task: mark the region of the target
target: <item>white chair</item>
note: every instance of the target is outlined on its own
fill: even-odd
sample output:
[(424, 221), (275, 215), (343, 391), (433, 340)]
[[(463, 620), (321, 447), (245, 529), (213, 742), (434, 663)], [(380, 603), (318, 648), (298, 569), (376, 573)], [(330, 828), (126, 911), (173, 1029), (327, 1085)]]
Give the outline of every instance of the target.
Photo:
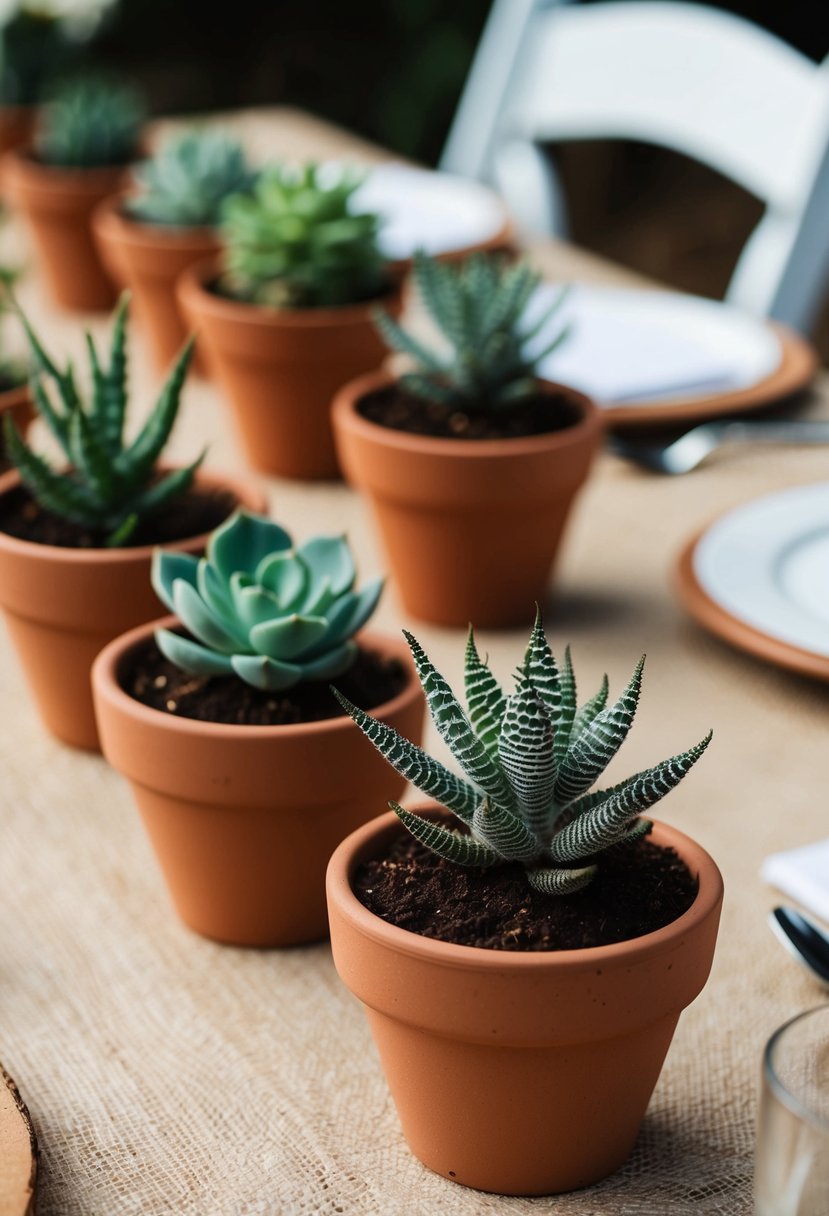
[(750, 191), (766, 205), (763, 217), (745, 244), (727, 291), (726, 300), (751, 312), (786, 322), (805, 333), (813, 326), (829, 276), (829, 60), (819, 65), (746, 20), (700, 5), (662, 0), (619, 0), (582, 6), (533, 0), (495, 0), (441, 163), (441, 168), (492, 183), (502, 192), (523, 233), (566, 234), (566, 216), (555, 172), (542, 144), (596, 138), (627, 138), (672, 148), (712, 167)]

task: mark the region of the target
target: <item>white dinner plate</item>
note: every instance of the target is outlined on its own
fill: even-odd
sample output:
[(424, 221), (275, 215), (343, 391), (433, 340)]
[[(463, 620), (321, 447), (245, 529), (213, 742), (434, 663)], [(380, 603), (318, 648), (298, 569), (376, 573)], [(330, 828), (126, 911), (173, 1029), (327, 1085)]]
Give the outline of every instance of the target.
[(759, 498), (728, 512), (707, 529), (684, 553), (679, 566), (679, 592), (691, 612), (704, 624), (733, 643), (768, 659), (822, 678), (829, 678), (829, 482), (799, 487)]
[[(780, 337), (766, 322), (716, 301), (670, 292), (608, 288), (579, 284), (572, 286), (560, 309), (539, 337), (537, 349), (542, 349), (548, 336), (566, 322), (570, 333), (562, 346), (540, 365), (542, 376), (581, 389), (609, 411), (636, 404), (644, 409), (649, 405), (660, 411), (665, 405), (697, 401), (750, 388), (771, 376), (781, 366), (782, 352)], [(555, 297), (560, 288), (543, 283), (531, 308), (541, 310)]]
[(384, 255), (391, 261), (409, 260), (419, 248), (433, 256), (445, 256), (506, 243), (508, 233), (508, 217), (504, 204), (494, 192), (477, 182), (453, 175), (390, 162), (372, 166), (351, 200), (354, 210), (377, 212), (381, 218), (380, 243)]

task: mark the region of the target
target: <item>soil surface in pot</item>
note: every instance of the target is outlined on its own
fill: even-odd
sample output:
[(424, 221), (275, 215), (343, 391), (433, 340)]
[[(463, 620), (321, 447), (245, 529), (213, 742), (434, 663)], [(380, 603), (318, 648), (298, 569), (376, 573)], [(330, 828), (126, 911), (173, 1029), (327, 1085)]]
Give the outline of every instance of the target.
[[(176, 542), (211, 532), (229, 516), (238, 504), (233, 494), (226, 490), (195, 486), (139, 525), (123, 547), (127, 548)], [(20, 486), (0, 499), (0, 530), (14, 537), (31, 542), (67, 548), (92, 549), (106, 548), (107, 532), (88, 528), (69, 521), (41, 507), (25, 487)]]
[(421, 935), (456, 944), (506, 951), (568, 950), (606, 945), (628, 940), (661, 928), (683, 914), (692, 905), (698, 890), (697, 880), (674, 851), (655, 845), (646, 838), (616, 848), (600, 859), (597, 874), (589, 886), (569, 896), (550, 896), (530, 889), (520, 864), (505, 864), (491, 869), (462, 867), (443, 860), (406, 833), (396, 840), (388, 856), (361, 864), (352, 883), (355, 895), (371, 911), (388, 922)]
[(329, 689), (333, 683), (346, 697), (361, 708), (371, 710), (397, 696), (406, 686), (406, 671), (402, 663), (369, 649), (360, 649), (352, 667), (334, 680), (311, 681), (282, 692), (267, 692), (253, 688), (234, 675), (208, 678), (189, 675), (171, 663), (162, 655), (152, 638), (132, 651), (129, 664), (120, 675), (121, 686), (131, 696), (145, 705), (175, 716), (222, 724), (249, 725), (283, 725), (317, 721), (343, 716), (344, 711)]
[(499, 440), (553, 433), (571, 427), (581, 420), (583, 414), (565, 394), (541, 393), (520, 403), (494, 411), (451, 409), (439, 403), (422, 399), (409, 392), (399, 382), (363, 397), (357, 407), (359, 414), (380, 426), (404, 432), (440, 438), (470, 440)]

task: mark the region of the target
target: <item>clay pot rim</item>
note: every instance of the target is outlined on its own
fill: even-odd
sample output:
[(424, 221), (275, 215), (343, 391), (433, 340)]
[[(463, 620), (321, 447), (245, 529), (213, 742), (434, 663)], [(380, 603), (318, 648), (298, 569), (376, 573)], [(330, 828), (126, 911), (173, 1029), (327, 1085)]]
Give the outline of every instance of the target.
[[(155, 549), (159, 547), (175, 550), (185, 547), (197, 547), (206, 543), (209, 531), (165, 543), (162, 547), (155, 544), (120, 548), (73, 548), (39, 543), (12, 536), (0, 528), (0, 549), (33, 560), (70, 565), (109, 565), (150, 560)], [(198, 468), (195, 478), (196, 483), (208, 487), (228, 489), (236, 499), (237, 505), (251, 510), (266, 509), (266, 499), (264, 492), (235, 476)], [(23, 483), (17, 469), (11, 469), (0, 476), (0, 499)], [(160, 470), (164, 472), (183, 466), (160, 465)]]
[[(540, 952), (510, 952), (449, 943), (429, 938), (386, 922), (363, 905), (352, 891), (351, 878), (357, 864), (372, 853), (379, 838), (405, 831), (393, 811), (374, 819), (348, 836), (333, 853), (328, 868), (326, 885), (329, 900), (336, 903), (338, 911), (362, 937), (392, 952), (417, 958), (429, 964), (482, 972), (486, 974), (529, 968), (533, 972), (563, 971), (570, 972), (588, 971), (635, 957), (637, 961), (659, 953), (675, 939), (690, 934), (717, 910), (723, 894), (723, 879), (718, 867), (709, 853), (691, 837), (663, 821), (654, 820), (654, 843), (674, 848), (698, 878), (698, 893), (692, 905), (678, 918), (659, 929), (621, 942), (573, 950)], [(433, 802), (419, 802), (408, 808), (421, 813), (439, 810)]]
[(502, 439), (472, 440), (420, 435), (380, 425), (362, 416), (357, 409), (358, 404), (365, 396), (394, 384), (401, 378), (387, 369), (378, 369), (350, 381), (339, 390), (333, 399), (331, 416), (334, 427), (349, 431), (360, 439), (399, 450), (430, 456), (446, 457), (456, 455), (469, 459), (483, 459), (489, 457), (531, 455), (550, 450), (558, 451), (593, 441), (603, 432), (605, 423), (601, 410), (590, 397), (567, 385), (542, 379), (537, 381), (542, 391), (562, 394), (582, 411), (582, 417), (570, 426), (544, 434)]
[(124, 190), (113, 193), (98, 203), (93, 212), (93, 226), (109, 236), (118, 238), (135, 246), (156, 248), (170, 246), (176, 248), (192, 245), (200, 246), (209, 241), (218, 242), (217, 228), (205, 225), (186, 225), (156, 224), (136, 218), (123, 210), (124, 203), (138, 193), (133, 190)]
[(0, 412), (7, 411), (32, 400), (28, 379), (17, 385), (0, 391)]
[(320, 329), (364, 322), (368, 313), (376, 307), (384, 308), (397, 303), (402, 293), (402, 284), (394, 275), (393, 264), (389, 263), (392, 285), (380, 296), (360, 303), (333, 307), (320, 307), (303, 309), (289, 308), (274, 308), (231, 299), (209, 291), (206, 285), (219, 274), (221, 266), (220, 258), (213, 257), (201, 261), (184, 271), (178, 281), (177, 294), (182, 303), (189, 301), (202, 313), (208, 313), (215, 319), (229, 323), (244, 323), (275, 329), (289, 328)]
[(11, 149), (4, 154), (4, 168), (12, 173), (25, 178), (27, 184), (46, 191), (98, 194), (104, 189), (110, 191), (114, 188), (112, 183), (128, 172), (131, 162), (119, 165), (83, 167), (51, 165), (38, 161), (31, 142)]
[[(177, 735), (249, 742), (306, 735), (337, 734), (358, 729), (352, 719), (346, 715), (308, 722), (272, 725), (239, 725), (209, 722), (167, 714), (146, 705), (130, 696), (122, 687), (118, 678), (118, 669), (132, 649), (145, 641), (160, 628), (173, 628), (181, 624), (177, 617), (169, 615), (136, 627), (114, 639), (104, 647), (96, 658), (92, 670), (92, 681), (95, 698), (108, 704), (109, 709), (130, 718), (135, 725), (171, 730)], [(359, 640), (403, 661), (407, 676), (406, 684), (397, 695), (370, 710), (371, 715), (385, 719), (418, 700), (423, 694), (408, 648), (403, 640), (384, 632), (367, 629), (357, 635)]]

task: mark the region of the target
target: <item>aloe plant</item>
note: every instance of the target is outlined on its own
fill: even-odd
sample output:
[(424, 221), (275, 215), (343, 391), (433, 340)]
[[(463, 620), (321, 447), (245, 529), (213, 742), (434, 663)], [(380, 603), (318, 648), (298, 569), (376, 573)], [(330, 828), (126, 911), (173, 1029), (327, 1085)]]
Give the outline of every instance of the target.
[(328, 183), (321, 168), (311, 163), (303, 167), (275, 166), (261, 172), (252, 194), (235, 196), (225, 202), (221, 233), (225, 246), (225, 272), (221, 285), (228, 294), (250, 302), (280, 308), (332, 307), (355, 303), (380, 295), (386, 284), (386, 269), (377, 243), (379, 220), (375, 214), (351, 212), (351, 199), (361, 179), (345, 172)]
[[(86, 335), (92, 384), (89, 402), (84, 401), (77, 387), (71, 362), (62, 370), (46, 352), (22, 310), (14, 304), (25, 328), (36, 373), (30, 384), (36, 408), (63, 452), (68, 467), (60, 472), (23, 440), (10, 417), (3, 419), (6, 454), (37, 502), (44, 508), (82, 526), (105, 533), (106, 546), (124, 545), (141, 521), (148, 518), (188, 489), (204, 454), (188, 466), (160, 476), (157, 465), (177, 417), (181, 393), (192, 352), (192, 341), (185, 346), (161, 391), (157, 403), (135, 439), (127, 443), (124, 432), (128, 400), (126, 339), (128, 296), (123, 295), (115, 314), (108, 367), (102, 364), (90, 333)], [(55, 389), (58, 401), (53, 401), (43, 380)]]
[(41, 125), (35, 143), (37, 153), (44, 163), (61, 167), (88, 168), (126, 165), (135, 156), (144, 114), (144, 107), (138, 94), (129, 87), (114, 85), (93, 78), (79, 80), (64, 86), (44, 109)]
[(529, 886), (547, 894), (564, 895), (581, 889), (593, 879), (601, 853), (646, 834), (652, 825), (640, 816), (678, 784), (709, 745), (711, 733), (692, 748), (604, 790), (590, 791), (627, 737), (639, 700), (644, 658), (640, 661), (620, 698), (609, 705), (607, 677), (596, 694), (577, 710), (576, 683), (568, 648), (562, 667), (554, 659), (538, 612), (529, 643), (515, 678), (515, 690), (508, 696), (479, 654), (470, 628), (465, 657), (466, 712), (414, 637), (406, 634), (434, 723), (466, 776), (462, 778), (337, 693), (338, 699), (363, 732), (400, 774), (451, 812), (466, 827), (463, 832), (426, 819), (390, 802), (403, 824), (414, 837), (444, 859), (463, 866), (490, 867), (507, 861), (524, 865)]
[(129, 214), (146, 223), (184, 227), (214, 226), (218, 224), (223, 202), (231, 195), (249, 193), (256, 176), (248, 163), (241, 143), (227, 132), (213, 129), (193, 129), (168, 137), (153, 157), (139, 165), (134, 172), (139, 192), (126, 204)]
[(345, 536), (318, 536), (295, 548), (289, 533), (269, 519), (239, 510), (211, 535), (203, 559), (157, 549), (152, 564), (152, 583), (160, 598), (188, 629), (190, 638), (162, 628), (155, 635), (159, 648), (168, 659), (188, 673), (206, 677), (235, 675), (258, 690), (286, 690), (304, 681), (336, 678), (350, 667), (358, 651), (353, 635), (365, 624), (377, 605), (384, 583), (378, 578), (355, 592), (356, 568)]
[(501, 256), (479, 253), (457, 265), (438, 261), (420, 252), (414, 258), (414, 278), (421, 298), (449, 353), (434, 348), (405, 329), (380, 308), (375, 310), (375, 324), (389, 347), (412, 358), (416, 369), (400, 377), (404, 386), (414, 395), (454, 410), (473, 411), (507, 409), (537, 394), (537, 366), (567, 338), (567, 328), (561, 328), (547, 343), (539, 347), (538, 336), (545, 330), (567, 294), (564, 288), (543, 312), (528, 321), (528, 309), (541, 277), (524, 262), (508, 265)]

